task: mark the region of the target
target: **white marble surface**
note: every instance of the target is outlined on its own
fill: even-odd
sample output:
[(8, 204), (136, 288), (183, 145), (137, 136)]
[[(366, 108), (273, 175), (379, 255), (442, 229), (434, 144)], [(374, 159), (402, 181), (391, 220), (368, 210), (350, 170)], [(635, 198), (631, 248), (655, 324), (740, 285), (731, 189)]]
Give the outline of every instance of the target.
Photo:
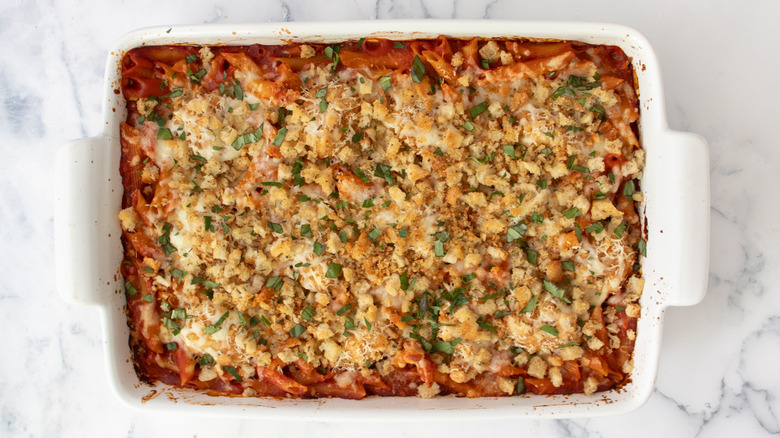
[[(4, 158), (0, 181), (0, 321), (2, 356), (0, 363), (0, 437), (251, 436), (375, 435), (414, 436), (427, 433), (473, 436), (497, 434), (588, 437), (663, 436), (750, 437), (780, 434), (780, 251), (780, 204), (775, 189), (780, 159), (778, 136), (780, 91), (780, 32), (775, 18), (780, 14), (780, 3), (756, 0), (739, 1), (669, 0), (651, 2), (585, 1), (361, 0), (221, 2), (215, 4), (202, 0), (113, 2), (97, 0), (30, 1), (4, 0), (0, 7), (0, 155)], [(474, 18), (619, 22), (637, 28), (649, 38), (658, 54), (664, 78), (670, 127), (702, 134), (710, 143), (712, 176), (712, 227), (710, 283), (706, 298), (698, 306), (668, 310), (656, 392), (643, 408), (619, 417), (550, 421), (454, 422), (429, 426), (393, 423), (391, 417), (379, 428), (364, 425), (317, 423), (295, 424), (278, 422), (145, 414), (129, 410), (114, 397), (107, 384), (99, 317), (95, 309), (65, 304), (57, 295), (53, 264), (53, 154), (66, 139), (95, 135), (100, 131), (102, 79), (106, 53), (115, 40), (130, 30), (153, 25), (371, 19)]]

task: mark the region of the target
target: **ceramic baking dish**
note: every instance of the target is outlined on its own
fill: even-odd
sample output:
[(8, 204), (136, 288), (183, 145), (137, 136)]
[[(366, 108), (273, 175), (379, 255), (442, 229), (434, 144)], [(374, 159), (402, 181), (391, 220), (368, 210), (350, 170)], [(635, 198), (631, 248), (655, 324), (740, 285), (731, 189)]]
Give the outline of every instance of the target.
[[(706, 142), (698, 135), (672, 131), (667, 127), (659, 65), (647, 39), (635, 30), (621, 25), (562, 22), (478, 21), (365, 21), (359, 22), (160, 27), (136, 31), (125, 36), (112, 48), (107, 61), (103, 107), (105, 125), (100, 136), (70, 142), (59, 149), (56, 159), (57, 185), (55, 219), (57, 275), (60, 295), (67, 301), (95, 306), (101, 313), (105, 332), (105, 358), (111, 384), (120, 399), (132, 407), (157, 412), (175, 412), (283, 419), (366, 421), (392, 416), (399, 420), (436, 420), (472, 418), (573, 417), (623, 413), (643, 405), (654, 389), (664, 314), (666, 307), (692, 305), (702, 300), (706, 287), (709, 247), (709, 162)], [(449, 397), (433, 399), (371, 397), (358, 401), (336, 399), (302, 400), (214, 397), (163, 385), (151, 386), (140, 382), (133, 368), (129, 346), (123, 289), (118, 270), (122, 255), (118, 217), (123, 189), (119, 173), (119, 125), (126, 117), (124, 100), (119, 90), (120, 61), (126, 50), (143, 45), (182, 44), (277, 44), (289, 42), (337, 42), (371, 36), (393, 39), (433, 38), (439, 35), (458, 37), (514, 37), (573, 40), (588, 43), (618, 45), (632, 58), (640, 91), (640, 136), (647, 155), (642, 186), (648, 239), (647, 256), (642, 262), (646, 285), (641, 300), (642, 309), (634, 355), (635, 367), (629, 382), (618, 390), (587, 395), (535, 396), (472, 399)]]

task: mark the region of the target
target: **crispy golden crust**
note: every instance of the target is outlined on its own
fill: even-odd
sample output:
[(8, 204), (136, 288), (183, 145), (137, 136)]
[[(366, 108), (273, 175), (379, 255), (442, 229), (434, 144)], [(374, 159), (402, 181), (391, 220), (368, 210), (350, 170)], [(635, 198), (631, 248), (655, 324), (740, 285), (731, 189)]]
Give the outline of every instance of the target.
[[(532, 392), (593, 391), (615, 385), (629, 372), (642, 278), (636, 268), (641, 231), (635, 206), (644, 158), (634, 132), (638, 112), (633, 87), (601, 58), (612, 50), (571, 44), (550, 48), (523, 42), (447, 42), (450, 52), (439, 55), (408, 42), (410, 68), (364, 68), (353, 45), (341, 47), (341, 67), (321, 60), (335, 55), (324, 46), (299, 45), (266, 54), (286, 62), (257, 61), (248, 48), (183, 50), (164, 59), (146, 52), (129, 54), (130, 71), (145, 59), (165, 65), (167, 94), (156, 101), (129, 95), (130, 116), (122, 131), (125, 208), (120, 214), (128, 263), (122, 269), (131, 287), (145, 291), (129, 296), (131, 327), (144, 344), (140, 369), (156, 377), (178, 372), (180, 383), (248, 395), (355, 396), (355, 384), (377, 393), (435, 396), (442, 392), (468, 395), (513, 394), (519, 377)], [(426, 386), (414, 392), (393, 382), (410, 369)]]

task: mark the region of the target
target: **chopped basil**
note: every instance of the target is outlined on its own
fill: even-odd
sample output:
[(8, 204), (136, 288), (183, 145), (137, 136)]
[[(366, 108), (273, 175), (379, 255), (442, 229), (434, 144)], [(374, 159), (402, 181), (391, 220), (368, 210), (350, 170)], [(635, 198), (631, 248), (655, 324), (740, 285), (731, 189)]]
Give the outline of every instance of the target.
[(517, 382), (515, 390), (516, 394), (521, 394), (525, 391), (524, 378), (520, 377)]
[(547, 181), (544, 179), (540, 179), (536, 181), (536, 185), (543, 189), (545, 189), (547, 186)]
[(407, 276), (407, 271), (405, 270), (400, 276), (400, 284), (401, 290), (406, 291), (409, 289), (408, 277)]
[(325, 247), (325, 246), (320, 243), (316, 241), (315, 240), (313, 247), (313, 251), (316, 255), (320, 256), (323, 254)]
[(328, 87), (324, 87), (319, 89), (315, 92), (315, 98), (319, 99), (323, 99), (326, 98), (327, 95)]
[(282, 277), (280, 276), (271, 276), (273, 277), (269, 277), (265, 285), (265, 287), (274, 288), (277, 292), (281, 290), (282, 286), (284, 285), (284, 281)]
[(394, 44), (394, 48), (397, 49), (403, 49), (405, 47), (403, 43), (399, 42), (397, 42)]
[(465, 283), (467, 283), (476, 278), (476, 274), (472, 273), (464, 276), (461, 276), (462, 281)]
[(241, 377), (239, 375), (234, 367), (230, 366), (223, 366), (223, 369), (233, 376), (236, 380), (237, 382), (241, 382), (243, 381)]
[(303, 237), (312, 237), (311, 225), (307, 224), (303, 224), (300, 229), (300, 235)]
[(442, 241), (438, 240), (437, 239), (434, 243), (434, 248), (435, 256), (438, 257), (443, 257), (445, 254), (443, 243)]
[(306, 327), (298, 323), (289, 331), (290, 336), (297, 338), (300, 336), (307, 330)]
[(205, 281), (202, 283), (205, 288), (212, 289), (216, 288), (220, 286), (221, 285), (212, 281)]
[(543, 282), (544, 286), (544, 289), (552, 295), (564, 302), (568, 303), (572, 302), (565, 296), (565, 290), (559, 287), (550, 281), (545, 279)]
[(340, 316), (351, 309), (351, 305), (350, 304), (346, 304), (337, 311), (337, 315)]
[(575, 341), (574, 341), (567, 343), (560, 346), (555, 349), (561, 349), (573, 346), (575, 346), (579, 345), (579, 343)]
[(442, 151), (440, 147), (437, 147), (437, 148), (434, 152), (435, 155), (440, 156), (444, 156), (444, 152)]
[(365, 38), (363, 37), (358, 40), (357, 49), (358, 50), (360, 50), (365, 40)]
[(582, 242), (582, 231), (579, 225), (580, 224), (575, 223), (574, 226), (575, 235), (578, 241), (578, 242)]
[(374, 176), (382, 178), (390, 185), (396, 185), (392, 174), (391, 169), (388, 165), (378, 164), (374, 172)]
[(494, 326), (489, 322), (488, 322), (481, 317), (477, 319), (477, 323), (479, 327), (490, 331), (494, 333), (498, 333), (497, 332)]
[(202, 366), (204, 366), (215, 363), (215, 361), (211, 355), (207, 353), (205, 353), (200, 360), (199, 363)]
[(369, 198), (365, 200), (364, 201), (362, 204), (362, 208), (369, 208), (374, 207), (373, 199)]
[(221, 316), (216, 323), (208, 326), (204, 328), (203, 332), (207, 334), (213, 334), (217, 332), (221, 329), (221, 324), (227, 319), (229, 315), (229, 311), (225, 311)]
[(383, 90), (386, 91), (390, 89), (391, 87), (391, 80), (390, 76), (381, 76), (379, 82), (380, 80), (380, 85)]
[(341, 49), (341, 45), (336, 44), (336, 45), (326, 47), (323, 52), (327, 58), (333, 61), (333, 67), (332, 65), (333, 70), (337, 70), (336, 69), (340, 60), (339, 53)]
[(495, 192), (491, 192), (488, 198), (488, 202), (492, 202), (491, 201), (494, 196), (504, 196), (504, 193), (499, 191), (493, 191)]
[(382, 233), (375, 225), (369, 233), (368, 232), (368, 237), (371, 241), (372, 242), (376, 242), (376, 241), (381, 235)]
[(445, 242), (449, 241), (450, 237), (451, 237), (449, 232), (445, 230), (443, 230), (433, 234), (434, 237), (438, 240)]
[(625, 221), (623, 221), (615, 228), (614, 232), (614, 236), (619, 239), (622, 238), (623, 233), (625, 230), (627, 225)]
[(272, 142), (276, 147), (281, 146), (285, 138), (288, 131), (287, 128), (282, 127), (284, 128), (279, 129), (278, 133), (277, 134), (274, 138)]
[(635, 187), (634, 182), (633, 180), (629, 180), (624, 184), (623, 193), (626, 198), (630, 200), (635, 192)]
[(355, 169), (354, 172), (358, 177), (362, 180), (367, 183), (370, 182), (371, 178), (369, 176), (365, 175), (363, 171), (360, 169)]
[(406, 238), (408, 234), (408, 227), (403, 227), (399, 232), (399, 237), (404, 238)]
[(483, 102), (473, 107), (469, 110), (470, 115), (472, 119), (476, 118), (479, 115), (486, 111), (487, 107), (487, 101), (483, 101)]
[(178, 97), (182, 95), (183, 89), (184, 88), (174, 88), (172, 91), (160, 97), (163, 98)]
[(453, 354), (454, 352), (453, 346), (454, 347), (461, 342), (461, 338), (457, 338), (449, 342), (441, 340), (437, 341), (432, 344), (432, 350), (435, 351), (442, 352), (446, 354)]
[(536, 306), (538, 300), (538, 296), (533, 296), (520, 312), (521, 313), (532, 313), (534, 310)]
[(319, 109), (320, 113), (324, 113), (327, 109), (329, 104), (327, 100), (321, 100), (319, 104)]
[(639, 251), (642, 256), (647, 257), (647, 243), (644, 238), (640, 238), (637, 247)]
[(575, 265), (573, 261), (561, 261), (561, 265), (567, 270), (573, 272), (575, 271)]
[(125, 288), (127, 292), (127, 293), (130, 297), (134, 297), (137, 293), (137, 291), (135, 288), (129, 281), (125, 281)]
[(526, 249), (526, 256), (529, 263), (533, 264), (537, 264), (538, 258), (538, 252), (534, 250), (528, 249)]
[(337, 278), (340, 276), (342, 268), (340, 264), (335, 263), (331, 263), (328, 268), (325, 275), (326, 278)]
[(522, 222), (509, 228), (506, 235), (506, 240), (508, 244), (524, 236), (528, 228), (526, 224)]
[(426, 71), (426, 67), (421, 60), (418, 55), (415, 55), (413, 63), (411, 69), (411, 76), (412, 80), (416, 83), (421, 83), (424, 75)]
[(259, 107), (259, 103), (250, 103), (249, 106), (250, 110), (255, 110)]
[(200, 83), (200, 81), (207, 73), (205, 69), (201, 67), (201, 69), (194, 73), (189, 69), (187, 70), (187, 74), (192, 83)]
[(262, 137), (263, 125), (262, 123), (254, 132), (247, 133), (239, 136), (233, 141), (231, 145), (234, 149), (239, 150), (245, 145), (255, 143), (259, 141)]
[(143, 298), (144, 301), (151, 303), (154, 299), (153, 295), (151, 294), (149, 294), (144, 297)]
[(316, 314), (315, 310), (312, 308), (311, 304), (308, 304), (301, 314), (301, 318), (306, 321), (310, 321)]
[(346, 244), (348, 242), (347, 235), (345, 231), (342, 231), (339, 233), (339, 237), (342, 243)]
[(615, 309), (616, 312), (620, 312), (624, 310), (625, 310), (625, 308), (621, 306), (616, 306)]
[(279, 234), (283, 233), (283, 229), (282, 225), (276, 223), (270, 222), (268, 222), (267, 226), (274, 232), (278, 234)]
[(442, 294), (443, 298), (448, 300), (452, 303), (451, 306), (450, 312), (456, 307), (468, 304), (469, 300), (463, 294), (463, 288), (458, 288), (450, 292), (446, 292)]
[(572, 165), (570, 168), (570, 169), (584, 173), (589, 173), (589, 169), (585, 167), (577, 165)]
[(515, 146), (506, 144), (504, 145), (503, 146), (503, 150), (506, 155), (513, 159), (517, 159)]
[(474, 130), (474, 126), (470, 121), (466, 121), (462, 126), (465, 130), (470, 132)]
[(189, 54), (185, 59), (186, 63), (192, 63), (198, 60), (197, 55), (193, 54)]
[(600, 233), (604, 231), (604, 229), (603, 225), (599, 222), (595, 222), (584, 231), (587, 233), (596, 233), (596, 234)]
[(483, 156), (483, 157), (479, 159), (475, 157), (469, 157), (471, 160), (484, 164), (488, 162), (492, 162), (494, 158), (494, 154), (492, 153), (488, 153)]
[(212, 216), (208, 215), (204, 216), (204, 227), (205, 231), (207, 231), (214, 232), (215, 230), (212, 221)]
[(577, 207), (573, 207), (573, 208), (567, 210), (563, 212), (563, 215), (567, 218), (571, 219), (577, 217), (582, 216), (582, 214), (578, 208)]
[(173, 136), (171, 132), (168, 128), (159, 128), (157, 134), (157, 139), (162, 140), (174, 139), (173, 138)]
[(559, 333), (558, 332), (556, 328), (549, 325), (544, 325), (539, 329), (553, 336), (557, 337)]
[(261, 182), (260, 184), (263, 186), (267, 187), (271, 187), (282, 188), (283, 186), (283, 184), (279, 182)]

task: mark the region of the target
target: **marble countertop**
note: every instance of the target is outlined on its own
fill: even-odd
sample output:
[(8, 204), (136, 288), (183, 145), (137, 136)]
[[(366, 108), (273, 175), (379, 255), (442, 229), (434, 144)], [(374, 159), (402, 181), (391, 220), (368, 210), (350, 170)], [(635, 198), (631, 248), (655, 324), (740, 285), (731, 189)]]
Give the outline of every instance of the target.
[[(760, 436), (780, 434), (780, 269), (780, 203), (773, 189), (780, 160), (780, 147), (774, 133), (779, 120), (780, 34), (776, 21), (780, 3), (751, 0), (740, 2), (695, 0), (687, 1), (626, 2), (601, 0), (548, 2), (485, 0), (362, 0), (223, 2), (213, 3), (201, 0), (158, 2), (149, 0), (118, 2), (92, 0), (6, 1), (0, 4), (0, 123), (0, 151), (6, 163), (0, 177), (0, 327), (4, 360), (0, 366), (0, 436), (18, 437), (275, 436), (310, 436), (314, 433), (344, 436), (366, 436), (366, 424), (294, 423), (138, 413), (126, 407), (111, 393), (105, 369), (101, 322), (95, 309), (65, 303), (57, 296), (53, 249), (53, 154), (65, 140), (96, 135), (101, 129), (102, 78), (106, 54), (114, 42), (129, 30), (153, 25), (413, 18), (572, 20), (622, 23), (637, 28), (651, 40), (661, 62), (670, 128), (702, 134), (708, 140), (711, 154), (712, 232), (709, 289), (703, 302), (693, 307), (671, 308), (667, 313), (656, 390), (645, 406), (624, 416), (588, 419), (437, 423), (435, 431), (457, 436), (503, 433), (564, 437), (685, 436)], [(389, 419), (370, 435), (418, 436), (421, 424), (398, 424)]]

